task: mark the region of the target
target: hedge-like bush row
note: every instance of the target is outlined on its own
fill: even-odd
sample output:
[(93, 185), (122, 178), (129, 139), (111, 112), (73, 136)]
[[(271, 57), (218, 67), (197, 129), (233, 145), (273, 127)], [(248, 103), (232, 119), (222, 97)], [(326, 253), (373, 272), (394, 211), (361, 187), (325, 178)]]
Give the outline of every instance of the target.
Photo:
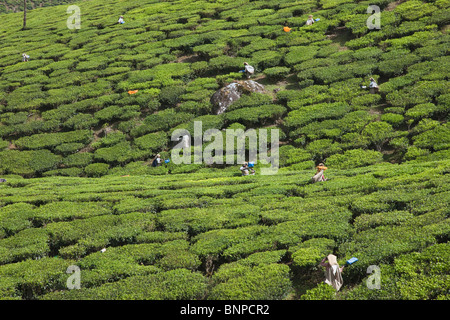
[[(445, 205), (449, 202), (445, 175), (446, 161), (427, 163), (409, 163), (401, 165), (380, 164), (336, 170), (331, 165), (325, 175), (330, 179), (325, 183), (309, 184), (313, 166), (301, 174), (281, 171), (275, 180), (271, 177), (257, 176), (243, 179), (232, 172), (210, 171), (207, 180), (203, 172), (176, 176), (130, 177), (109, 176), (99, 180), (88, 180), (77, 178), (43, 178), (39, 181), (10, 178), (0, 188), (2, 199), (0, 214), (2, 225), (0, 247), (2, 264), (0, 273), (6, 275), (0, 284), (2, 296), (53, 299), (89, 299), (94, 295), (115, 298), (115, 286), (122, 286), (125, 293), (136, 277), (152, 277), (170, 272), (200, 272), (211, 277), (208, 289), (197, 297), (211, 299), (249, 298), (282, 299), (293, 294), (296, 285), (292, 277), (311, 275), (313, 279), (320, 278), (318, 264), (326, 254), (334, 252), (341, 263), (355, 255), (360, 261), (344, 270), (344, 287), (339, 297), (367, 295), (360, 290), (367, 265), (389, 264), (413, 252), (419, 252), (434, 244), (448, 242), (448, 224)], [(55, 266), (41, 272), (43, 282), (37, 283), (29, 276), (12, 277), (12, 272), (21, 266), (55, 259)], [(69, 263), (81, 267), (82, 290), (67, 290), (65, 283), (69, 275), (64, 271)], [(327, 290), (310, 279), (305, 286), (308, 290), (301, 299), (317, 297), (330, 298)], [(427, 275), (423, 279), (431, 290), (441, 286)], [(52, 190), (47, 197), (32, 198), (37, 190)], [(133, 294), (145, 298), (148, 294), (143, 287)], [(260, 280), (269, 275), (272, 285)], [(292, 156), (303, 157), (290, 148)], [(33, 288), (22, 285), (26, 279)], [(59, 188), (48, 188), (56, 183)], [(390, 278), (390, 272), (382, 275)]]
[[(386, 101), (395, 108), (404, 108), (403, 112), (384, 111), (380, 118), (397, 130), (414, 127), (420, 117), (431, 117), (437, 120), (445, 119), (447, 112), (445, 107), (446, 75), (442, 71), (448, 62), (445, 52), (446, 36), (437, 29), (445, 24), (445, 3), (404, 5), (384, 13), (384, 28), (378, 32), (367, 32), (362, 4), (332, 1), (322, 3), (320, 8), (314, 3), (295, 5), (269, 3), (250, 9), (245, 3), (240, 9), (247, 13), (241, 15), (231, 2), (222, 9), (206, 4), (201, 14), (165, 21), (163, 28), (157, 23), (161, 17), (151, 8), (146, 9), (153, 22), (145, 26), (139, 21), (144, 16), (140, 13), (119, 28), (114, 24), (108, 24), (107, 18), (90, 17), (89, 25), (94, 28), (65, 34), (49, 45), (30, 50), (31, 58), (27, 64), (12, 58), (17, 50), (7, 46), (0, 58), (0, 63), (4, 68), (0, 86), (0, 109), (8, 111), (1, 119), (0, 134), (8, 144), (17, 140), (20, 148), (49, 148), (65, 157), (80, 150), (80, 142), (40, 143), (37, 134), (51, 133), (57, 130), (89, 130), (118, 121), (114, 126), (132, 140), (150, 133), (186, 125), (193, 117), (209, 114), (212, 108), (209, 99), (215, 90), (241, 75), (237, 72), (246, 60), (257, 67), (257, 72), (264, 74), (269, 82), (284, 80), (291, 72), (297, 75), (300, 90), (282, 90), (277, 93), (278, 102), (285, 104), (289, 111), (298, 111), (322, 103), (348, 103), (353, 110), (367, 111), (385, 100), (381, 95), (369, 95), (358, 87), (371, 74), (391, 77), (379, 87), (386, 95)], [(316, 116), (301, 113), (281, 114), (287, 125), (284, 129), (299, 144), (313, 150), (319, 146), (323, 150), (313, 155), (314, 159), (354, 148), (381, 150), (391, 141), (373, 141), (371, 137), (342, 133), (328, 121), (336, 116), (325, 110), (311, 110)], [(251, 126), (271, 124), (280, 116), (281, 105), (266, 111), (274, 102), (269, 95), (254, 94), (244, 97), (229, 108), (231, 121)], [(105, 162), (115, 167), (142, 160), (149, 156), (123, 144), (116, 149), (99, 151), (95, 160)], [(427, 151), (413, 152), (427, 149), (433, 152), (447, 149), (445, 143), (426, 147), (420, 142), (412, 149), (413, 139), (394, 140), (389, 146), (395, 149), (394, 158), (406, 160), (428, 155)], [(323, 32), (333, 32), (342, 24), (357, 37), (346, 42), (344, 48), (331, 39), (324, 40)], [(45, 174), (86, 175), (87, 162), (81, 169), (68, 171), (61, 167), (48, 169)], [(38, 31), (30, 30), (35, 41), (45, 40), (51, 42), (58, 37), (46, 33), (46, 28)], [(311, 27), (303, 25), (312, 9), (322, 19)], [(287, 23), (292, 27), (291, 33), (286, 33), (276, 26)], [(255, 109), (231, 113), (234, 108), (261, 107), (257, 113)], [(106, 174), (106, 165), (102, 164), (99, 173), (91, 173), (91, 177)], [(412, 16), (410, 10), (423, 7), (425, 11)], [(388, 1), (376, 2), (383, 9), (387, 7)], [(136, 95), (128, 95), (128, 90), (140, 90)], [(298, 132), (300, 123), (309, 127)], [(323, 123), (328, 129), (315, 129)], [(335, 140), (313, 143), (317, 139)], [(50, 13), (57, 21), (61, 21), (55, 13)], [(97, 39), (90, 44), (86, 38)], [(177, 4), (172, 10), (182, 10)], [(123, 155), (110, 156), (109, 152)]]
[[(190, 7), (184, 2), (159, 2), (143, 0), (138, 3), (93, 0), (83, 3), (83, 28), (76, 31), (67, 28), (65, 8), (31, 10), (28, 16), (29, 29), (21, 31), (28, 44), (17, 46), (15, 27), (20, 28), (16, 15), (4, 15), (0, 33), (3, 45), (0, 56), (0, 173), (7, 181), (0, 184), (0, 298), (21, 299), (313, 299), (428, 299), (447, 298), (445, 259), (449, 229), (446, 205), (449, 201), (448, 176), (448, 40), (448, 1), (409, 1), (398, 4), (388, 0), (373, 1), (382, 11), (382, 30), (367, 30), (367, 3), (344, 0), (302, 1), (224, 1), (217, 3), (201, 1)], [(194, 121), (203, 121), (203, 130), (234, 128), (242, 129), (267, 127), (281, 129), (281, 168), (276, 176), (260, 176), (261, 162), (256, 163), (256, 176), (241, 177), (238, 164), (225, 166), (165, 164), (155, 169), (148, 164), (156, 152), (170, 159), (170, 136), (174, 129), (185, 128), (193, 134)], [(210, 98), (215, 91), (240, 77), (244, 60), (257, 68), (254, 79), (264, 84), (267, 92), (244, 95), (221, 115), (213, 115)], [(329, 253), (335, 253), (340, 263), (355, 255), (360, 261), (344, 271), (344, 288), (337, 294), (323, 283), (318, 262)], [(363, 282), (368, 265), (381, 265), (384, 290), (367, 292)], [(82, 290), (66, 290), (67, 266), (75, 264), (82, 268)], [(325, 162), (327, 182), (311, 184), (311, 179), (318, 162)], [(371, 94), (364, 88), (373, 76), (380, 84), (379, 94)], [(312, 26), (304, 25), (309, 13), (321, 19)], [(31, 58), (26, 64), (20, 61), (20, 53), (27, 52)], [(125, 25), (117, 25), (117, 17), (125, 13)], [(34, 180), (20, 179), (17, 175), (41, 178)], [(285, 23), (292, 28), (288, 34), (282, 30)], [(102, 179), (77, 179), (81, 176)]]

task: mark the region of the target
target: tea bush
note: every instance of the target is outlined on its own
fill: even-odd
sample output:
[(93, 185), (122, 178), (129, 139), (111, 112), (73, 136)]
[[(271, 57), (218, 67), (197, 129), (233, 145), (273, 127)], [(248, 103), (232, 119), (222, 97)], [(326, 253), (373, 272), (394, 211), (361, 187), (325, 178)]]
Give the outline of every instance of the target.
[(88, 177), (99, 177), (104, 175), (107, 174), (109, 167), (109, 165), (104, 163), (94, 163), (87, 165), (84, 170)]
[(231, 299), (236, 300), (276, 300), (283, 299), (290, 291), (291, 285), (289, 279), (289, 270), (286, 265), (274, 264), (269, 264), (252, 267), (225, 265), (220, 268), (213, 278), (213, 280), (216, 284), (210, 294), (209, 299), (216, 300), (227, 300)]
[[(21, 31), (22, 13), (2, 13), (0, 65), (0, 176), (7, 181), (0, 183), (0, 298), (5, 299), (445, 299), (449, 295), (444, 261), (448, 239), (448, 88), (448, 1), (372, 1), (382, 9), (382, 29), (367, 30), (367, 3), (344, 0), (303, 1), (197, 1), (192, 7), (184, 1), (175, 2), (90, 0), (82, 2), (83, 17), (81, 30), (67, 30), (65, 6), (34, 9), (29, 1), (26, 29)], [(202, 121), (202, 133), (209, 129), (255, 129), (259, 138), (263, 129), (279, 129), (280, 164), (276, 176), (261, 175), (267, 164), (258, 157), (255, 176), (242, 177), (236, 164), (177, 164), (172, 161), (155, 168), (149, 162), (157, 152), (165, 159), (171, 159), (169, 135), (176, 129), (186, 129), (193, 135), (194, 121)], [(265, 86), (265, 92), (246, 92), (221, 115), (213, 115), (212, 94), (233, 81), (241, 79), (245, 60), (257, 69), (251, 79)], [(318, 262), (331, 252), (337, 255), (340, 263), (353, 256), (360, 260), (344, 271), (344, 286), (337, 294), (318, 277)], [(369, 291), (365, 285), (367, 265), (379, 265), (383, 271), (382, 289)], [(67, 266), (75, 264), (82, 268), (82, 290), (66, 290)], [(317, 163), (325, 162), (327, 182), (310, 183)], [(372, 76), (379, 83), (379, 92), (371, 95), (366, 89)], [(321, 19), (311, 26), (304, 25), (309, 14)], [(117, 24), (117, 16), (126, 13), (124, 26)], [(29, 62), (20, 62), (23, 51), (30, 55)], [(289, 33), (283, 31), (284, 24), (292, 28)], [(70, 2), (53, 1), (51, 5)]]
[(48, 240), (48, 235), (45, 229), (38, 228), (29, 228), (21, 231), (10, 237), (0, 240), (0, 264), (6, 264), (28, 259), (28, 258), (37, 259), (45, 256), (49, 253), (50, 249), (47, 242)]
[(200, 273), (193, 273), (185, 269), (178, 269), (169, 271), (157, 273), (153, 275), (139, 276), (141, 275), (134, 276), (112, 283), (108, 283), (98, 287), (78, 290), (73, 290), (50, 293), (44, 296), (43, 299), (48, 300), (113, 300), (117, 299), (152, 300), (181, 300), (199, 299), (205, 295), (207, 285), (206, 280)]
[(54, 154), (47, 150), (27, 151), (7, 150), (0, 153), (0, 170), (5, 174), (18, 174), (28, 176), (32, 176), (47, 170), (55, 168), (61, 161), (61, 157)]
[(63, 143), (67, 143), (78, 142), (87, 143), (91, 138), (91, 134), (90, 130), (80, 130), (76, 131), (61, 133), (57, 133), (39, 134), (20, 138), (13, 143), (20, 148), (27, 149), (36, 149), (49, 148), (54, 147)]

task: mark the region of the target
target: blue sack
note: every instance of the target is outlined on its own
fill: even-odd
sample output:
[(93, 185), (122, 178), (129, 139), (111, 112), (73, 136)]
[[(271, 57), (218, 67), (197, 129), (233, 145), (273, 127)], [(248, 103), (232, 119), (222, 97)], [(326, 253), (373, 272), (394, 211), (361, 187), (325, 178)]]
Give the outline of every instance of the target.
[(163, 162), (168, 163), (170, 162), (170, 159), (167, 159)]
[(315, 21), (319, 21), (321, 19), (317, 18), (316, 17)]
[(254, 162), (249, 162), (248, 165), (248, 167), (252, 168), (253, 166), (254, 168)]
[(352, 258), (346, 261), (346, 264), (350, 265), (358, 261), (359, 260), (355, 257), (352, 257)]

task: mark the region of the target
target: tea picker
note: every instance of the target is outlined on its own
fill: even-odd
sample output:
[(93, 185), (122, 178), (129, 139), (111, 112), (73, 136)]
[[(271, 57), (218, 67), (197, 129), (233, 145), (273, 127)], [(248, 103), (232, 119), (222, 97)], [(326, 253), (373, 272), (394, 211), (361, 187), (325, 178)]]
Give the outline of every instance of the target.
[(25, 53), (23, 53), (22, 56), (22, 61), (25, 62), (29, 61), (30, 56)]
[(242, 176), (247, 176), (250, 175), (248, 174), (255, 175), (255, 170), (253, 169), (254, 165), (254, 163), (253, 162), (247, 163), (249, 162), (244, 162), (242, 166), (240, 168), (241, 173), (242, 171)]
[(162, 163), (161, 157), (160, 154), (157, 154), (153, 160), (152, 161), (152, 167), (157, 167), (161, 165)]
[(324, 171), (327, 170), (327, 166), (326, 168), (323, 163), (321, 163), (315, 168), (317, 169), (316, 173), (312, 178), (312, 183), (319, 182), (327, 181), (327, 180), (324, 176)]
[[(379, 89), (379, 87), (377, 83), (376, 82), (372, 76), (369, 80), (370, 80), (369, 89), (370, 93), (373, 94), (378, 93)], [(364, 85), (361, 85), (362, 90), (363, 89), (365, 89), (368, 87)]]
[(343, 280), (342, 273), (344, 266), (340, 268), (339, 267), (339, 266), (336, 255), (330, 254), (324, 258), (321, 262), (320, 265), (326, 268), (325, 272), (325, 276), (326, 278), (324, 281), (325, 283), (331, 285), (337, 292), (341, 288), (343, 284)]
[(238, 71), (245, 74), (247, 78), (250, 78), (251, 75), (253, 75), (255, 70), (253, 66), (250, 65), (246, 62), (244, 62), (244, 70), (242, 70)]
[(373, 94), (378, 93), (379, 89), (378, 85), (375, 81), (374, 78), (371, 77), (370, 80), (369, 89), (371, 94)]

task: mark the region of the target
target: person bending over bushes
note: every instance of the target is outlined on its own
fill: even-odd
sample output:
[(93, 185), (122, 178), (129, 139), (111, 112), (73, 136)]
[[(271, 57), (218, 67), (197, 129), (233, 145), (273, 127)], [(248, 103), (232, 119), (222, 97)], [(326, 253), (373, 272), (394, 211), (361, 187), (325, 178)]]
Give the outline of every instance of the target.
[[(375, 94), (379, 92), (379, 87), (374, 78), (372, 76), (369, 80), (370, 82), (369, 87), (369, 91), (371, 94)], [(366, 89), (367, 87), (362, 85), (361, 88)]]
[(152, 167), (157, 167), (162, 165), (162, 160), (160, 154), (157, 154), (153, 160), (152, 161)]
[(248, 176), (249, 174), (254, 175), (255, 175), (255, 171), (252, 166), (249, 166), (248, 162), (244, 162), (242, 166), (241, 165), (240, 169), (242, 173), (242, 176)]
[(344, 266), (340, 268), (339, 267), (336, 256), (332, 254), (330, 254), (322, 260), (320, 264), (320, 266), (322, 266), (326, 268), (325, 274), (326, 278), (324, 282), (332, 286), (336, 291), (340, 291), (339, 290), (343, 284), (342, 271), (343, 273)]
[(316, 174), (312, 177), (312, 181), (313, 183), (321, 181), (327, 181), (327, 180), (324, 176), (324, 171), (327, 170), (327, 166), (326, 168), (323, 163), (321, 163), (316, 167), (317, 171)]
[(255, 70), (254, 67), (250, 65), (246, 62), (244, 62), (244, 70), (242, 70), (238, 71), (244, 73), (247, 78), (248, 80), (252, 74), (253, 75)]
[(378, 93), (379, 89), (378, 85), (374, 79), (374, 78), (371, 77), (370, 80), (369, 89), (371, 94), (375, 94)]

